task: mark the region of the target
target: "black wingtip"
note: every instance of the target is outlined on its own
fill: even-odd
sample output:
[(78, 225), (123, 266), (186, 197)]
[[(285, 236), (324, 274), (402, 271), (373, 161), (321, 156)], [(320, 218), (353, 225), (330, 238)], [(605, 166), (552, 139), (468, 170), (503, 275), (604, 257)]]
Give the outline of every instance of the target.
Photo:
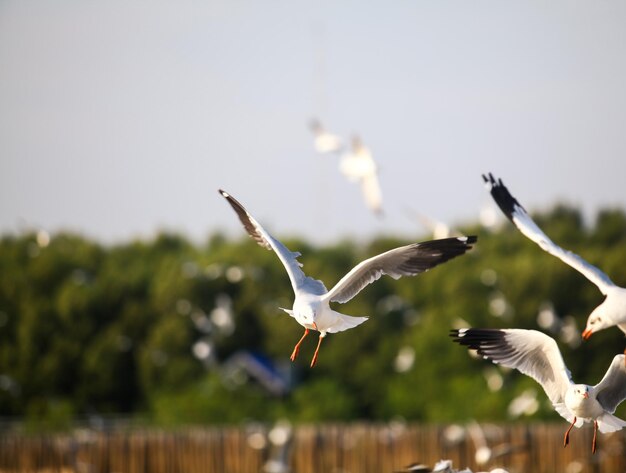
[(516, 198), (512, 196), (508, 189), (504, 184), (501, 178), (496, 179), (491, 172), (486, 175), (482, 175), (483, 180), (486, 184), (494, 200), (509, 220), (513, 221), (513, 215), (517, 208), (518, 208), (525, 212), (525, 210), (522, 205), (518, 202)]
[(449, 336), (454, 339), (452, 340), (463, 345), (462, 340), (464, 338), (468, 331), (473, 330), (469, 328), (464, 328), (462, 329), (454, 329), (450, 330), (449, 335)]
[(430, 247), (451, 245), (456, 246), (464, 246), (472, 244), (477, 242), (478, 237), (475, 235), (470, 235), (468, 236), (450, 237), (430, 240), (419, 243), (420, 246), (432, 246)]
[(493, 349), (501, 350), (507, 345), (505, 341), (505, 332), (499, 329), (479, 328), (464, 328), (466, 329), (451, 330), (449, 336), (453, 338), (453, 341), (470, 349), (478, 350), (478, 353), (484, 356), (491, 356)]
[(464, 253), (473, 248), (473, 244), (477, 242), (477, 235), (470, 235), (472, 236), (453, 237), (431, 240), (416, 244), (423, 250), (433, 250), (433, 252), (447, 254), (451, 258)]
[(237, 212), (239, 215), (242, 211), (245, 215), (247, 212), (241, 203), (230, 194), (222, 189), (218, 189), (218, 191), (228, 202)]
[(476, 242), (477, 236), (469, 236), (467, 237), (455, 237), (432, 240), (411, 245), (416, 251), (414, 257), (409, 258), (406, 262), (414, 271), (421, 272), (426, 271), (463, 254), (472, 249), (472, 243)]
[(258, 231), (252, 218), (242, 204), (230, 194), (219, 188), (219, 193), (223, 196), (231, 207), (236, 213), (240, 221), (251, 238), (252, 238), (261, 246), (269, 250), (272, 250), (271, 244), (266, 241), (264, 236)]

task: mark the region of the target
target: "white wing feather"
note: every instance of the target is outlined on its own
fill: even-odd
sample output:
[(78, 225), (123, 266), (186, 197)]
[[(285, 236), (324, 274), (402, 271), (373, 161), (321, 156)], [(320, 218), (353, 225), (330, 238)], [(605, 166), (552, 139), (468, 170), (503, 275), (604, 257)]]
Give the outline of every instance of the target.
[(610, 366), (602, 380), (594, 387), (596, 394), (596, 398), (607, 412), (612, 414), (620, 403), (626, 399), (626, 373), (625, 356), (622, 354), (615, 356)]
[(375, 281), (385, 274), (397, 279), (403, 276), (413, 276), (426, 271), (455, 257), (463, 254), (470, 249), (476, 240), (475, 236), (452, 238), (435, 240), (398, 247), (363, 261), (357, 265), (349, 272), (324, 296), (325, 300), (333, 302), (344, 303), (350, 300), (366, 286)]
[(564, 362), (562, 356), (554, 339), (540, 332), (534, 330), (514, 329), (465, 329), (453, 332), (456, 341), (461, 344), (477, 350), (480, 355), (504, 366), (514, 368), (531, 377), (540, 384), (553, 404), (563, 403), (568, 387), (572, 384), (571, 375)]
[(255, 220), (237, 200), (225, 191), (220, 190), (221, 195), (225, 198), (237, 214), (244, 227), (251, 237), (262, 247), (273, 250), (277, 255), (283, 264), (287, 272), (293, 288), (294, 292), (303, 291), (319, 295), (325, 294), (327, 290), (322, 282), (306, 276), (301, 269), (302, 264), (297, 259), (301, 254), (297, 252), (292, 252), (287, 248), (278, 240), (273, 237)]
[(505, 215), (514, 223), (521, 233), (541, 247), (545, 251), (551, 254), (578, 271), (598, 287), (605, 296), (608, 289), (616, 286), (610, 278), (598, 268), (592, 265), (578, 255), (557, 245), (539, 228), (516, 198), (511, 195), (501, 179), (496, 180), (490, 173), (489, 177), (482, 176), (492, 196)]

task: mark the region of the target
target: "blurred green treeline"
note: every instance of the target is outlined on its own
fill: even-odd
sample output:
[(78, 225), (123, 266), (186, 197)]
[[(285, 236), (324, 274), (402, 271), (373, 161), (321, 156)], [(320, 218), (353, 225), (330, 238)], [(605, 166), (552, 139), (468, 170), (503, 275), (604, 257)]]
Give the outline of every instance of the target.
[[(33, 426), (61, 426), (75, 417), (121, 415), (166, 425), (197, 423), (225, 423), (286, 418), (294, 422), (401, 418), (431, 422), (508, 419), (510, 401), (528, 389), (536, 390), (540, 404), (534, 418), (558, 418), (535, 382), (516, 372), (504, 371), (487, 361), (472, 358), (465, 349), (451, 342), (448, 330), (462, 326), (538, 328), (556, 337), (576, 381), (594, 384), (600, 380), (614, 355), (624, 350), (626, 340), (617, 327), (602, 331), (583, 343), (579, 338), (588, 314), (603, 298), (597, 288), (574, 270), (542, 251), (507, 222), (492, 231), (473, 224), (461, 230), (480, 237), (473, 251), (417, 277), (394, 280), (385, 276), (336, 309), (346, 314), (371, 316), (367, 322), (353, 330), (328, 336), (322, 346), (317, 367), (308, 367), (318, 337), (314, 333), (306, 340), (295, 365), (287, 357), (304, 330), (278, 307), (291, 307), (293, 294), (286, 274), (277, 257), (244, 235), (235, 242), (214, 234), (205, 245), (194, 245), (178, 234), (161, 234), (154, 240), (107, 246), (73, 234), (4, 236), (0, 242), (0, 417), (29, 421)], [(602, 210), (588, 229), (576, 208), (559, 206), (534, 218), (555, 241), (603, 269), (617, 284), (626, 285), (626, 216), (622, 210)], [(292, 251), (301, 251), (305, 272), (331, 287), (360, 260), (409, 242), (382, 237), (360, 247), (347, 240), (320, 248), (298, 239), (283, 240)], [(233, 356), (243, 352), (265, 357), (292, 387), (285, 394), (272, 394), (248, 372), (231, 368)], [(544, 329), (538, 326), (538, 314), (543, 314)], [(616, 413), (625, 417), (624, 405)], [(430, 239), (421, 234), (414, 241)], [(552, 308), (557, 318), (549, 319)]]

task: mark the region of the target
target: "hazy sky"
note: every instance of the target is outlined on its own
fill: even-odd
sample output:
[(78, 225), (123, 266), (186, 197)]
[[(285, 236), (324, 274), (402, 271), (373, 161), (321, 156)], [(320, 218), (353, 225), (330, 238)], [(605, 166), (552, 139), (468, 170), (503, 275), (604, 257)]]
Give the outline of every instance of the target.
[[(558, 200), (580, 206), (589, 216), (599, 207), (626, 205), (626, 1), (544, 1), (242, 1), (1, 0), (0, 4), (0, 233), (15, 233), (31, 227), (74, 230), (108, 243), (153, 236), (160, 229), (176, 230), (200, 242), (218, 228), (238, 236), (244, 234), (234, 213), (216, 192), (220, 186), (238, 198), (276, 236), (299, 235), (316, 242), (329, 242), (346, 235), (365, 239), (379, 233), (424, 236), (424, 229), (407, 215), (407, 208), (452, 223), (472, 221), (490, 200), (479, 175), (490, 170), (501, 176), (528, 210), (548, 208)], [(313, 115), (342, 136), (358, 132), (379, 163), (386, 218), (376, 219), (364, 207), (358, 188), (340, 176), (336, 157), (316, 155), (307, 123)]]

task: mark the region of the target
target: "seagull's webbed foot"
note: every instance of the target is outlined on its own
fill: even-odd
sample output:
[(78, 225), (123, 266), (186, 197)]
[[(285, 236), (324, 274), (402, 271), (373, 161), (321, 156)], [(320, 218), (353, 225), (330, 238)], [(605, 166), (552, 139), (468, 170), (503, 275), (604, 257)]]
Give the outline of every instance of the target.
[(571, 430), (575, 424), (577, 420), (577, 419), (575, 416), (573, 421), (567, 430), (564, 436), (564, 447), (566, 447), (569, 443), (569, 435)]
[(305, 332), (301, 338), (295, 346), (293, 351), (289, 359), (293, 362), (295, 361), (298, 355), (300, 348), (300, 346), (308, 334), (309, 333), (309, 329), (305, 328)]

